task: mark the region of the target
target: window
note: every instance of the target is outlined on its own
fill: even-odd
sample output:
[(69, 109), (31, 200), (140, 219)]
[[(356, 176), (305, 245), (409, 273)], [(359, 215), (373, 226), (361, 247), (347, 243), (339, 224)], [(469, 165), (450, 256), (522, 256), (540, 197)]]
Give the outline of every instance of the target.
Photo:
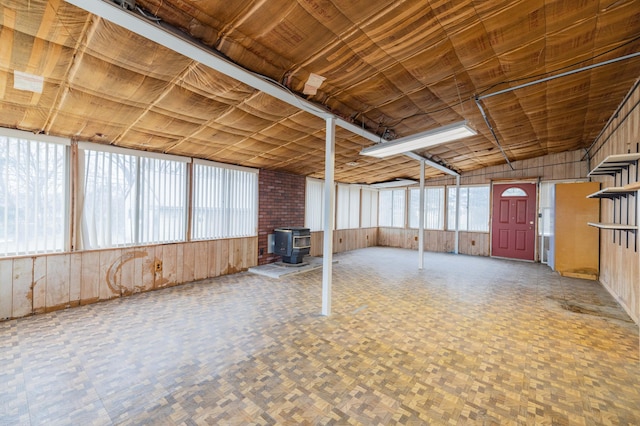
[(378, 191), (374, 189), (363, 187), (362, 190), (361, 213), (361, 228), (378, 227)]
[(360, 187), (356, 185), (346, 185), (338, 184), (337, 189), (337, 210), (336, 229), (352, 229), (360, 227)]
[(511, 188), (505, 189), (501, 195), (503, 197), (526, 197), (527, 195), (525, 191), (520, 188), (513, 187)]
[(538, 225), (538, 235), (552, 236), (554, 231), (553, 226), (554, 226), (553, 221), (555, 182), (541, 182), (539, 190), (539, 205), (540, 211)]
[(555, 182), (541, 182), (539, 189), (539, 208), (538, 233), (540, 237), (540, 259), (541, 263), (548, 263), (551, 246), (551, 240), (554, 235), (554, 202)]
[(82, 206), (82, 247), (86, 249), (145, 244), (184, 241), (186, 235), (187, 187), (185, 158), (164, 156), (139, 156), (134, 151), (80, 142), (79, 147), (84, 164), (82, 170), (83, 177), (84, 199)]
[(305, 221), (305, 226), (310, 229), (310, 231), (323, 231), (324, 199), (324, 181), (315, 179), (307, 178), (306, 183)]
[(13, 255), (50, 252), (59, 252), (64, 250), (68, 226), (68, 180), (68, 148), (60, 142), (53, 142), (54, 138), (48, 138), (44, 141), (26, 139), (6, 130), (4, 133), (13, 136), (0, 136), (0, 255)]
[[(444, 228), (444, 187), (425, 187), (425, 193), (424, 228), (440, 230)], [(409, 210), (409, 228), (419, 228), (419, 188), (414, 188), (410, 190)]]
[[(378, 227), (378, 191), (361, 185), (354, 185), (338, 184), (336, 198), (336, 224), (335, 229), (350, 229), (372, 227)], [(305, 225), (311, 232), (323, 230), (324, 204), (324, 181), (311, 178), (307, 178), (306, 185)]]
[(249, 236), (255, 236), (257, 232), (257, 171), (246, 168), (234, 168), (220, 164), (195, 160), (193, 178), (194, 182), (193, 191), (193, 213), (192, 236), (193, 240), (204, 239), (231, 238)]
[[(76, 232), (79, 250), (187, 241), (188, 167), (191, 158), (150, 153), (79, 141), (77, 164), (77, 205), (80, 218)], [(29, 133), (3, 129), (0, 138), (0, 257), (70, 250), (70, 183), (69, 140), (41, 135), (31, 138)], [(193, 239), (233, 238), (257, 235), (257, 170), (197, 160), (193, 170)]]
[(87, 248), (95, 248), (131, 245), (137, 241), (136, 226), (137, 202), (137, 184), (138, 156), (98, 151), (84, 150), (84, 200), (82, 210), (82, 247)]
[(405, 227), (405, 189), (397, 189), (395, 190), (383, 190), (379, 192), (379, 226), (398, 227)]
[(186, 231), (187, 206), (186, 189), (186, 163), (182, 162), (152, 158), (140, 157), (140, 175), (139, 196), (140, 200), (139, 217), (140, 236), (139, 243), (147, 244), (185, 241)]
[[(459, 230), (466, 231), (489, 232), (489, 186), (466, 186), (460, 188), (460, 199)], [(451, 230), (455, 230), (456, 201), (456, 186), (449, 186), (447, 194), (447, 206), (448, 210), (447, 221), (447, 229)]]

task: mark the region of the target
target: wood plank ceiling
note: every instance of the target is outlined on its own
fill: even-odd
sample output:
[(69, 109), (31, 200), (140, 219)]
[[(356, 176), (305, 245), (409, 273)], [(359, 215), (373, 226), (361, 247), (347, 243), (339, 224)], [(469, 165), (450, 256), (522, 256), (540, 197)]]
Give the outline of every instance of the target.
[[(389, 140), (465, 119), (479, 132), (478, 136), (431, 148), (418, 154), (462, 172), (506, 162), (473, 100), (477, 96), (640, 51), (640, 0), (452, 0), (409, 0), (392, 2), (377, 0), (254, 0), (214, 1), (189, 0), (137, 0), (134, 13), (185, 33), (244, 68), (268, 78), (333, 113)], [(324, 169), (324, 121), (60, 0), (0, 0), (0, 126), (138, 149), (196, 157), (245, 166), (278, 170), (322, 178)], [(510, 161), (589, 147), (640, 74), (640, 58), (634, 58), (485, 99), (481, 102)], [(355, 183), (372, 183), (398, 178), (418, 178), (419, 171), (416, 161), (401, 155), (382, 160), (358, 155), (360, 150), (373, 142), (338, 128), (336, 146), (336, 181)], [(14, 71), (24, 72), (45, 78), (42, 93), (14, 89)], [(326, 78), (315, 94), (303, 95), (305, 83), (312, 72)], [(442, 174), (430, 168), (426, 177)]]

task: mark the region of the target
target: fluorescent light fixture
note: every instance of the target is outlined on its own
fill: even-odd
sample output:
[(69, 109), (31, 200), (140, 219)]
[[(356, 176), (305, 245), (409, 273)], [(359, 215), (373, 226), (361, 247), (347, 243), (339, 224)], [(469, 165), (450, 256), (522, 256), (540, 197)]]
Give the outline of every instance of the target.
[(468, 125), (466, 121), (462, 121), (406, 137), (391, 141), (382, 143), (363, 149), (359, 154), (381, 158), (391, 156), (429, 147), (472, 136), (478, 133)]
[(417, 184), (418, 182), (414, 180), (406, 179), (396, 178), (396, 180), (384, 182), (374, 184), (370, 185), (375, 188), (389, 188), (396, 187), (409, 186)]

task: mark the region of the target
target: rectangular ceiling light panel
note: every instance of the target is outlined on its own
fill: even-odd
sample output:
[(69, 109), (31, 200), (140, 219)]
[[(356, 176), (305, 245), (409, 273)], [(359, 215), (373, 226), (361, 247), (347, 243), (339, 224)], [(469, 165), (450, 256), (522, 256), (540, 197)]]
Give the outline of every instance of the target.
[(414, 135), (392, 141), (382, 143), (363, 149), (359, 154), (381, 158), (391, 156), (429, 147), (461, 139), (467, 137), (477, 135), (477, 132), (468, 125), (466, 121), (460, 122), (434, 129)]

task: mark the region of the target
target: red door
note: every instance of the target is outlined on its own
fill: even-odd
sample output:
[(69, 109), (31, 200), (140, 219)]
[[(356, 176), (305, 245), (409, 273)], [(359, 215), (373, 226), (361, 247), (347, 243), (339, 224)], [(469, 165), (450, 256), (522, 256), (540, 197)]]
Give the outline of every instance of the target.
[(533, 261), (535, 252), (536, 183), (519, 183), (517, 184), (493, 184), (493, 202), (492, 225), (491, 252), (492, 256), (526, 260)]

